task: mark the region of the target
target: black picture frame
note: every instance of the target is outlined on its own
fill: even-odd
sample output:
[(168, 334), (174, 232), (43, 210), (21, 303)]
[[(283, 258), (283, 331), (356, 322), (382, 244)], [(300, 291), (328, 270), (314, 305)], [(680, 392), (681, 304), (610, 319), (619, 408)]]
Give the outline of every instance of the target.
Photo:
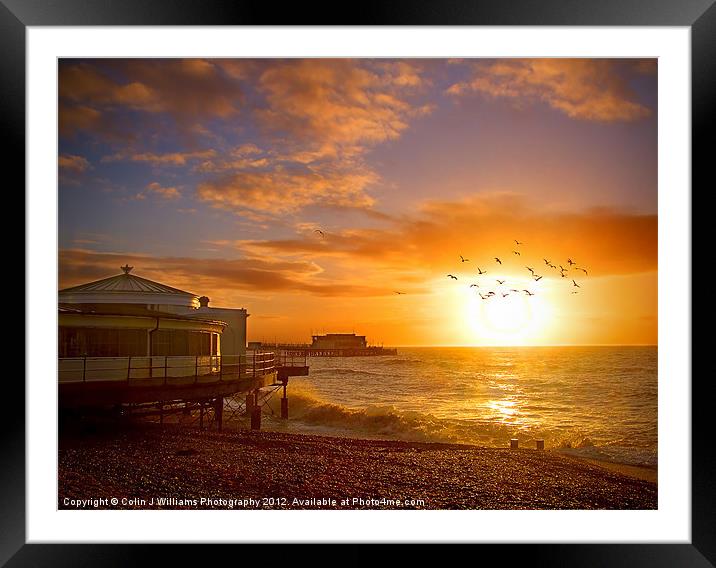
[[(710, 110), (716, 97), (716, 7), (713, 0), (549, 0), (478, 1), (458, 0), (427, 1), (407, 0), (392, 1), (364, 0), (354, 12), (339, 4), (281, 4), (280, 9), (266, 2), (227, 0), (0, 0), (0, 45), (2, 133), (9, 144), (3, 159), (18, 188), (25, 183), (25, 35), (27, 26), (192, 25), (476, 25), (633, 26), (690, 26), (692, 43), (692, 186), (704, 185), (713, 159), (709, 154), (716, 137)], [(548, 565), (613, 566), (716, 566), (716, 481), (716, 452), (709, 436), (712, 429), (709, 369), (714, 370), (714, 364), (701, 368), (697, 354), (703, 354), (714, 334), (700, 333), (695, 325), (692, 335), (692, 481), (692, 544), (585, 544), (499, 545), (501, 554), (527, 554), (530, 562)], [(21, 382), (6, 380), (3, 395), (16, 403), (4, 405), (3, 458), (0, 470), (0, 563), (10, 566), (124, 566), (149, 558), (150, 545), (25, 544), (25, 391)], [(162, 562), (169, 563), (186, 560), (186, 548), (161, 547)], [(699, 234), (693, 219), (692, 223), (693, 259), (708, 238), (704, 229)], [(705, 186), (699, 193), (692, 190), (692, 211), (704, 213)], [(711, 310), (699, 310), (692, 323), (709, 319)], [(356, 548), (351, 559), (370, 558), (371, 552)], [(277, 539), (290, 539), (290, 526), (283, 532), (277, 531)]]

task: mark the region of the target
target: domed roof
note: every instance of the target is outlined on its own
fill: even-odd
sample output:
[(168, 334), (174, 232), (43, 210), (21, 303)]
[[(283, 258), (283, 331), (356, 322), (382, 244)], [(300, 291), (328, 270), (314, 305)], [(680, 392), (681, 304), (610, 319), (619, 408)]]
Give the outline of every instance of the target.
[(123, 273), (118, 275), (68, 288), (59, 291), (59, 302), (64, 303), (81, 303), (100, 304), (104, 303), (123, 304), (158, 304), (183, 306), (196, 309), (199, 305), (198, 295), (144, 278), (130, 274), (133, 267), (126, 265), (121, 268)]

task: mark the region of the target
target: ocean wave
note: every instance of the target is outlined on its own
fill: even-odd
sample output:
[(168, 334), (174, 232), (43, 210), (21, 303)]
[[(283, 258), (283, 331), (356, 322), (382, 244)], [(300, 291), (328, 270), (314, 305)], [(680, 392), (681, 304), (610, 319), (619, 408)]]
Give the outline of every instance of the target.
[(426, 442), (459, 443), (491, 447), (509, 447), (511, 438), (517, 438), (521, 447), (534, 448), (538, 439), (544, 440), (546, 448), (567, 454), (633, 465), (655, 466), (657, 462), (656, 452), (645, 448), (623, 446), (618, 442), (597, 443), (580, 431), (547, 430), (494, 420), (441, 418), (427, 412), (399, 409), (392, 405), (377, 404), (360, 407), (351, 407), (326, 400), (316, 393), (310, 384), (294, 384), (289, 392), (290, 406), (290, 421), (276, 426), (299, 432), (348, 437)]

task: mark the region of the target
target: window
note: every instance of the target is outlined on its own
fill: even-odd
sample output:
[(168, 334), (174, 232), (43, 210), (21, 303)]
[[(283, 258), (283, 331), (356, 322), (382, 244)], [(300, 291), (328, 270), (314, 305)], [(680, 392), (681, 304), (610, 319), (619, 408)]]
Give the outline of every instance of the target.
[(84, 328), (59, 327), (58, 347), (59, 357), (113, 357), (146, 356), (147, 352), (147, 331), (143, 329)]

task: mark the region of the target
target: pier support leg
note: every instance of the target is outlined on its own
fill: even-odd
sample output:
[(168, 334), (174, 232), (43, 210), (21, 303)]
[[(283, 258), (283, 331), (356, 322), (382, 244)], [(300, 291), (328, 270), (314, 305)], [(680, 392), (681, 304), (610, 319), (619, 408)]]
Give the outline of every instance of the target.
[(252, 392), (250, 392), (246, 394), (245, 403), (246, 410), (246, 414), (250, 416), (252, 412), (253, 408), (255, 404), (255, 394)]
[(222, 430), (223, 410), (223, 397), (218, 397), (215, 401), (215, 405), (214, 409), (217, 428), (220, 432)]
[(204, 415), (204, 407), (203, 403), (200, 403), (200, 418), (199, 425), (200, 429), (203, 429)]
[(261, 408), (259, 405), (255, 405), (252, 409), (251, 414), (251, 430), (260, 430), (261, 426)]
[(284, 384), (283, 389), (283, 397), (281, 400), (281, 419), (288, 419), (288, 402), (286, 384)]

